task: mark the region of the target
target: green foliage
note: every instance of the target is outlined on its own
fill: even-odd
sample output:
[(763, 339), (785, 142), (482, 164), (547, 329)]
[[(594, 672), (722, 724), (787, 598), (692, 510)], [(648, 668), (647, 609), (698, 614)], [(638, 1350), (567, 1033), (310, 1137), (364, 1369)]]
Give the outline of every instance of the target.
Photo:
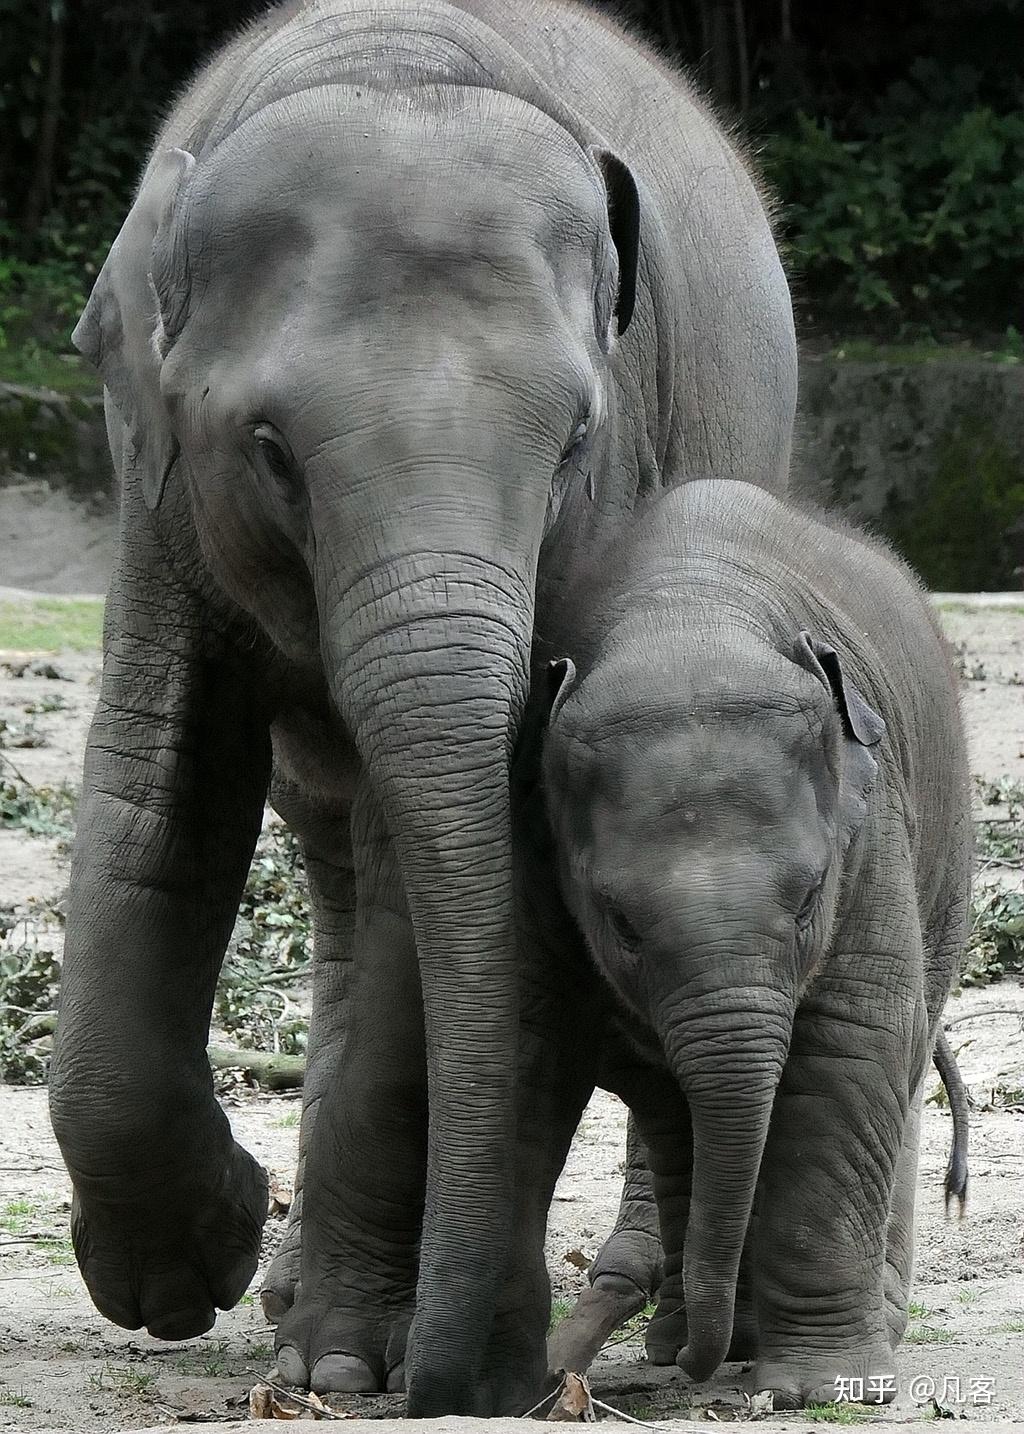
[[(73, 831), (79, 793), (65, 781), (57, 786), (34, 787), (12, 774), (9, 778), (0, 782), (0, 828), (17, 828), (33, 836), (69, 838)], [(8, 763), (7, 770), (12, 771)]]
[[(973, 895), (971, 929), (961, 966), (960, 983), (965, 986), (982, 986), (998, 980), (1006, 974), (1024, 974), (1024, 892), (996, 883), (978, 882)], [(981, 806), (996, 809), (977, 823), (977, 856), (981, 869), (1006, 866), (1024, 869), (1024, 784), (1006, 776), (993, 781), (976, 779), (976, 796)]]
[(283, 826), (272, 826), (261, 834), (217, 991), (214, 1017), (245, 1048), (301, 1054), (305, 1051), (309, 1023), (293, 1001), (294, 988), (310, 971), (311, 926), (301, 857), (295, 837)]
[(768, 136), (761, 151), (764, 168), (783, 205), (783, 235), (788, 256), (815, 319), (836, 322), (858, 316), (869, 325), (895, 326), (908, 334), (988, 325), (1000, 332), (1019, 307), (1019, 237), (1024, 228), (1024, 111), (1000, 114), (987, 106), (957, 108), (962, 96), (934, 97), (935, 75), (921, 64), (913, 71), (917, 84), (894, 86), (862, 134), (842, 137), (832, 122), (800, 114), (795, 129)]
[(0, 1053), (0, 1078), (11, 1083), (38, 1084), (46, 1080), (49, 1057), (49, 1023), (45, 1020), (55, 1008), (60, 971), (53, 953), (32, 944), (25, 944), (12, 949), (0, 945)]

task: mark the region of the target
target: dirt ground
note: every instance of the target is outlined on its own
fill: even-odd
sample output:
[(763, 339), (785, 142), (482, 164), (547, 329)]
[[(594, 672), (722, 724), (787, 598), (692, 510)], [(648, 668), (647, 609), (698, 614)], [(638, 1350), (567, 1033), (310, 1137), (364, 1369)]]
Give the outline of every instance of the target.
[[(85, 1295), (67, 1240), (70, 1189), (47, 1120), (45, 1090), (5, 1086), (0, 1103), (0, 1430), (96, 1430), (245, 1417), (247, 1389), (272, 1363), (272, 1336), (252, 1292), (203, 1339), (171, 1345), (118, 1329), (101, 1319)], [(1024, 1424), (1024, 1023), (1024, 984), (1007, 980), (950, 1000), (951, 1040), (972, 1095), (970, 1208), (964, 1222), (945, 1219), (941, 1186), (952, 1129), (946, 1109), (926, 1105), (917, 1207), (918, 1255), (911, 1326), (899, 1355), (900, 1387), (898, 1402), (880, 1417), (887, 1422), (935, 1417), (933, 1398), (954, 1417)], [(943, 618), (952, 640), (965, 644), (965, 706), (976, 772), (1024, 779), (1024, 620), (1021, 609), (946, 606)], [(563, 1313), (586, 1277), (577, 1266), (595, 1253), (615, 1217), (623, 1155), (624, 1111), (613, 1098), (600, 1095), (586, 1112), (551, 1212), (547, 1245), (557, 1313)], [(98, 654), (53, 659), (56, 677), (24, 667), (24, 656), (0, 652), (0, 719), (36, 723), (48, 745), (6, 753), (34, 785), (80, 781), (81, 756), (99, 670)], [(607, 1348), (593, 1371), (594, 1394), (641, 1419), (732, 1417), (742, 1402), (744, 1370), (729, 1365), (709, 1385), (691, 1386), (681, 1373), (649, 1368), (636, 1337)], [(224, 1099), (238, 1138), (287, 1185), (296, 1148), (299, 1103), (296, 1097), (243, 1092)], [(53, 901), (66, 883), (66, 859), (53, 840), (0, 830), (0, 905)], [(361, 1413), (395, 1412), (395, 1400), (351, 1400)], [(282, 1220), (267, 1224), (264, 1264), (282, 1233)], [(810, 1429), (810, 1417), (789, 1416), (779, 1428)], [(998, 1009), (997, 1013), (966, 1021), (963, 1016)]]

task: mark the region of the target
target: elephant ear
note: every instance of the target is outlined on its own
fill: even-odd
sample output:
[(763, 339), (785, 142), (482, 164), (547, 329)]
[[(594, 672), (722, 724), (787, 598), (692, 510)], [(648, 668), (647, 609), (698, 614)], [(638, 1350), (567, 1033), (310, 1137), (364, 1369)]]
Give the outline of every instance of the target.
[(868, 798), (877, 774), (877, 765), (873, 752), (886, 733), (885, 723), (855, 686), (844, 675), (838, 653), (829, 645), (821, 642), (803, 630), (797, 640), (795, 658), (798, 664), (813, 674), (830, 692), (842, 722), (846, 742), (839, 793), (839, 819), (842, 844), (844, 848), (853, 840), (866, 814)]
[(72, 337), (75, 347), (98, 368), (111, 401), (124, 426), (127, 442), (124, 458), (126, 469), (140, 470), (145, 501), (152, 510), (159, 505), (166, 480), (178, 451), (159, 386), (163, 321), (152, 280), (153, 248), (158, 231), (171, 215), (181, 187), (194, 166), (194, 157), (182, 150), (168, 148), (155, 157), (134, 204), (112, 246)]
[(596, 297), (595, 328), (603, 349), (607, 352), (611, 344), (611, 331), (613, 319), (619, 335), (625, 333), (631, 320), (635, 305), (640, 233), (640, 203), (636, 182), (630, 169), (623, 161), (609, 151), (591, 148), (588, 152), (601, 172), (607, 197), (609, 230), (618, 260), (618, 280), (613, 294), (609, 284), (600, 283)]
[(561, 710), (571, 693), (576, 681), (576, 668), (571, 658), (566, 657), (550, 662), (547, 669), (548, 693), (547, 727), (553, 726)]

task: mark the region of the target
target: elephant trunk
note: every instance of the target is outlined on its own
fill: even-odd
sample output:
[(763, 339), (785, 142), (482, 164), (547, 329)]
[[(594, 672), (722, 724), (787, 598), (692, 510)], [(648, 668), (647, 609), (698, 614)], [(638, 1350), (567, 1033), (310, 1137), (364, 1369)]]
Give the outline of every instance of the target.
[(433, 552), (410, 553), (376, 567), (335, 597), (321, 639), (335, 702), (349, 727), (373, 782), (398, 856), (416, 940), (424, 1001), (430, 1113), (426, 1201), (416, 1319), (407, 1362), (410, 1413), (473, 1413), (474, 1392), (505, 1261), (512, 1179), (518, 1003), (513, 914), (508, 770), (512, 745), (526, 693), (533, 614), (533, 571), (518, 576), (514, 565), (489, 557)]
[(795, 1006), (784, 995), (761, 986), (698, 998), (688, 1006), (685, 1017), (661, 1024), (670, 1066), (689, 1100), (694, 1140), (692, 1194), (685, 1244), (684, 1273), (688, 1342), (676, 1361), (694, 1380), (708, 1379), (725, 1359), (731, 1341), (738, 1274), (777, 1085), (787, 1056)]

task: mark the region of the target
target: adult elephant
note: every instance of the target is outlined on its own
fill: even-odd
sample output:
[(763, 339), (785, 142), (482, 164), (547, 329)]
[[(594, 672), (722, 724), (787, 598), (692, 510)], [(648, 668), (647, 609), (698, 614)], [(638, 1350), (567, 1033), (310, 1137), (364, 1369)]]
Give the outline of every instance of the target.
[[(604, 18), (555, 1), (293, 0), (256, 22), (204, 69), (168, 118), (75, 336), (104, 377), (110, 445), (123, 483), (122, 536), (107, 609), (103, 682), (89, 743), (68, 914), (63, 996), (50, 1088), (53, 1123), (76, 1190), (72, 1223), (79, 1263), (96, 1304), (113, 1321), (170, 1339), (198, 1334), (242, 1294), (254, 1270), (265, 1203), (262, 1171), (235, 1142), (213, 1095), (204, 1049), (214, 987), (269, 789), (307, 847), (320, 958), (343, 954), (357, 885), (374, 887), (383, 831), (415, 938), (425, 1015), (430, 1127), (414, 1348), (407, 1372), (410, 1413), (469, 1412), (504, 1262), (518, 1034), (507, 767), (526, 693), (532, 632), (599, 517), (628, 513), (667, 473), (725, 474), (784, 485), (796, 388), (790, 299), (763, 206), (739, 157), (682, 82)], [(364, 814), (353, 851), (349, 815), (357, 791)]]

